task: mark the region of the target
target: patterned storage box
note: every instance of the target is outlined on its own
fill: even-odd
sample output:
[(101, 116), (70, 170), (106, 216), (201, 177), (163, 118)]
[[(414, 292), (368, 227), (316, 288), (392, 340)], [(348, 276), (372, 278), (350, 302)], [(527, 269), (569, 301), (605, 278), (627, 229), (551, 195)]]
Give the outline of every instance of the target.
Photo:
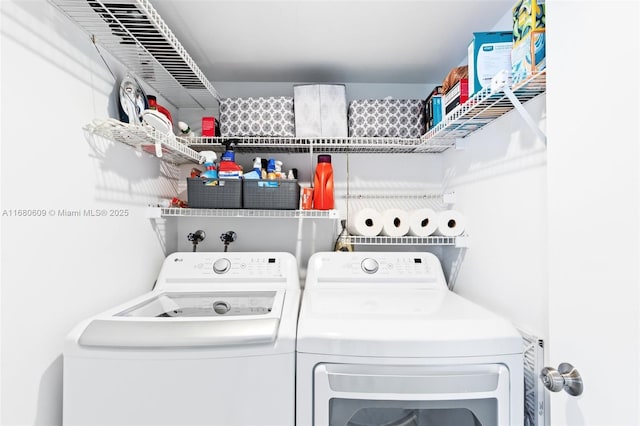
[(355, 100), (350, 103), (348, 112), (349, 136), (356, 137), (391, 137), (414, 138), (420, 137), (425, 131), (424, 100), (416, 99), (381, 99), (377, 100)]
[(220, 103), (220, 124), (221, 136), (254, 136), (291, 137), (295, 136), (293, 97), (284, 97), (230, 98), (222, 99)]

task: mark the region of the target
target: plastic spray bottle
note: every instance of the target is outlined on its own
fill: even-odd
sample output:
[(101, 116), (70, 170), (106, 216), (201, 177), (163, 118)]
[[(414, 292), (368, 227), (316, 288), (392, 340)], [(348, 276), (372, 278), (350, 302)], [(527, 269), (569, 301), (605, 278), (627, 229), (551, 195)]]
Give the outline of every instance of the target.
[(182, 121), (178, 121), (178, 127), (180, 131), (182, 136), (185, 136), (189, 138), (194, 138), (195, 134), (191, 129), (188, 124)]
[(256, 157), (254, 160), (253, 167), (252, 171), (255, 171), (257, 174), (259, 179), (261, 175), (262, 166), (262, 162), (261, 157)]
[(268, 161), (267, 170), (267, 179), (271, 180), (275, 180), (276, 178), (276, 160), (272, 158), (271, 157)]
[(208, 179), (218, 179), (218, 173), (216, 168), (215, 161), (217, 157), (216, 153), (212, 151), (201, 151), (200, 154), (202, 159), (201, 162), (204, 161), (205, 168), (205, 172), (201, 174), (201, 177)]

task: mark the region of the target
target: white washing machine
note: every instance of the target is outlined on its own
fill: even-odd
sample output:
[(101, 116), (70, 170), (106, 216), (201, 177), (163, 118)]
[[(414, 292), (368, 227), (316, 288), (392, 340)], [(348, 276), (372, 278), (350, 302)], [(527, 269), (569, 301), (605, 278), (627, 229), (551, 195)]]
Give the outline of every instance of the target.
[(289, 253), (209, 253), (192, 252), (171, 254), (164, 262), (155, 287), (151, 292), (82, 322), (68, 336), (64, 349), (63, 425), (154, 425), (217, 425), (224, 426), (293, 425), (295, 421), (295, 346), (296, 326), (300, 297), (300, 286), (296, 259)]
[(430, 253), (333, 252), (315, 254), (310, 258), (298, 325), (297, 356), (297, 425), (366, 426), (372, 425), (399, 426), (523, 425), (523, 340), (518, 331), (506, 320), (448, 290), (439, 260)]

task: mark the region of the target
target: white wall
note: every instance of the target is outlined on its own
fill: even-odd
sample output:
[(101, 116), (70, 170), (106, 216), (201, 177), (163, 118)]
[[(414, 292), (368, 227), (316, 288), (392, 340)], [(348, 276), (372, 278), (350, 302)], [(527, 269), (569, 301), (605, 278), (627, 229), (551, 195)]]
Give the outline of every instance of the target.
[[(470, 246), (465, 255), (454, 291), (507, 317), (518, 326), (540, 337), (547, 337), (546, 284), (547, 280), (546, 183), (546, 153), (544, 144), (525, 123), (517, 111), (513, 110), (464, 140), (464, 149), (446, 151), (445, 156), (444, 186), (455, 193), (457, 200), (456, 208), (462, 212), (468, 220), (467, 229), (470, 236)], [(525, 104), (526, 109), (541, 130), (545, 131), (546, 111), (546, 95), (542, 95)]]
[[(141, 158), (129, 147), (103, 140), (87, 138), (81, 128), (96, 118), (106, 118), (113, 109), (113, 91), (116, 83), (85, 34), (72, 24), (45, 0), (1, 1), (2, 13), (2, 117), (1, 172), (2, 248), (1, 303), (0, 422), (4, 425), (61, 425), (62, 392), (62, 352), (65, 335), (76, 322), (150, 289), (164, 257), (164, 237), (145, 216), (144, 207), (158, 196), (171, 194), (174, 182), (160, 177), (167, 171), (156, 159), (146, 156)], [(127, 217), (61, 217), (57, 212), (61, 210), (103, 209), (124, 211)], [(19, 217), (21, 211), (31, 212), (44, 211), (45, 217)], [(121, 71), (115, 64), (114, 72)]]

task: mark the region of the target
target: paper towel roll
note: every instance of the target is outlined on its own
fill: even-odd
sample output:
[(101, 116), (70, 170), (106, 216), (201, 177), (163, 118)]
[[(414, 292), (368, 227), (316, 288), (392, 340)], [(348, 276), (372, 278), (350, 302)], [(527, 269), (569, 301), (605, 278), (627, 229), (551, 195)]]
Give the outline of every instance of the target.
[(409, 212), (409, 230), (408, 234), (413, 236), (426, 237), (432, 235), (436, 230), (438, 226), (438, 214), (433, 210), (429, 208), (421, 208)]
[(347, 229), (351, 235), (355, 235), (369, 237), (375, 237), (381, 232), (383, 224), (381, 214), (378, 210), (371, 208), (362, 208), (354, 213), (348, 218)]
[(409, 214), (404, 210), (392, 208), (382, 211), (382, 230), (381, 234), (387, 236), (392, 236), (396, 237), (406, 235), (409, 230)]
[(434, 234), (444, 236), (459, 236), (464, 232), (466, 225), (466, 219), (461, 213), (455, 210), (446, 210), (438, 213), (438, 226)]

